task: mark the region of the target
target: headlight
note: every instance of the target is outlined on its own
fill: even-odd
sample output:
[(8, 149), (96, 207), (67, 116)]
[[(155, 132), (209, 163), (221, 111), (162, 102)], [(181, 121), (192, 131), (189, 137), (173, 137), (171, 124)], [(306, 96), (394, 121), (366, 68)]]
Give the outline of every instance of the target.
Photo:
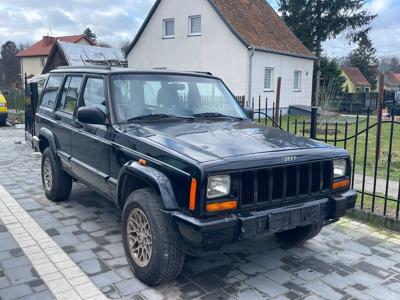
[(334, 163), (334, 179), (344, 177), (347, 173), (347, 162), (345, 159), (341, 159), (339, 160), (335, 160)]
[(213, 199), (218, 198), (229, 195), (230, 193), (231, 183), (231, 179), (230, 175), (218, 175), (216, 176), (212, 176), (208, 177), (207, 192), (207, 198), (209, 199)]

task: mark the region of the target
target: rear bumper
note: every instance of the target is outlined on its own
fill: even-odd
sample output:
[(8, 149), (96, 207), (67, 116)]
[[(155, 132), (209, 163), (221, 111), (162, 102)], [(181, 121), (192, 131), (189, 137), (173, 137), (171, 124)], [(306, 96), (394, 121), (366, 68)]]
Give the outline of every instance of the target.
[[(245, 212), (227, 215), (219, 218), (207, 219), (199, 219), (188, 216), (178, 212), (171, 213), (172, 221), (178, 236), (178, 241), (187, 253), (200, 256), (206, 253), (224, 250), (224, 247), (230, 244), (242, 241), (253, 239), (258, 235), (268, 232), (273, 233), (294, 228), (298, 226), (304, 226), (314, 223), (318, 223), (326, 225), (336, 221), (345, 214), (346, 210), (354, 208), (357, 195), (356, 191), (351, 190), (331, 196), (330, 197), (296, 205), (283, 207), (260, 211)], [(285, 218), (285, 227), (276, 227), (273, 225), (278, 213), (281, 217), (279, 218)], [(310, 219), (303, 217), (311, 210), (319, 212)]]

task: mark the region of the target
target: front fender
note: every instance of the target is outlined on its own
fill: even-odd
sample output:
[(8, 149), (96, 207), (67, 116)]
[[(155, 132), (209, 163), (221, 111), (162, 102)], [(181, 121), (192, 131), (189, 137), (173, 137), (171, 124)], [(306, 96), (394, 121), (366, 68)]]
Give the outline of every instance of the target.
[(154, 188), (161, 197), (164, 210), (174, 210), (178, 209), (176, 199), (170, 182), (168, 178), (162, 173), (156, 169), (148, 166), (143, 166), (136, 162), (127, 162), (121, 169), (118, 180), (118, 204), (120, 208), (124, 208), (124, 202), (126, 199), (125, 194), (124, 194), (127, 188), (127, 179), (132, 177), (138, 182), (144, 182), (148, 186)]
[(39, 132), (39, 142), (40, 144), (40, 140), (44, 138), (48, 141), (50, 147), (54, 155), (56, 156), (57, 148), (58, 148), (57, 145), (56, 139), (54, 135), (49, 129), (45, 128), (41, 128)]

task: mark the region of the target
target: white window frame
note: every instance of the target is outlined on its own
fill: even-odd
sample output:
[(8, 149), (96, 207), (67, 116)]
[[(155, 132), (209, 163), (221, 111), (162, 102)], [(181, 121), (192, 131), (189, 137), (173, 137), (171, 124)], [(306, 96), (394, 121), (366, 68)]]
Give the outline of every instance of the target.
[[(294, 72), (293, 87), (293, 91), (298, 92), (300, 92), (302, 87), (302, 71), (298, 70), (295, 70)], [(298, 74), (297, 77), (298, 82), (297, 83), (297, 88), (296, 85), (296, 74)]]
[[(264, 79), (263, 83), (264, 87), (264, 92), (270, 92), (274, 91), (274, 68), (270, 67), (265, 67), (264, 70)], [(270, 71), (270, 85), (269, 88), (266, 84), (266, 80), (267, 70)]]
[[(188, 32), (189, 32), (188, 36), (201, 36), (202, 34), (202, 16), (200, 15), (191, 15), (193, 16), (189, 16), (188, 28)], [(196, 18), (200, 18), (200, 32), (192, 32), (192, 20)]]
[[(167, 19), (163, 19), (163, 29), (162, 27), (163, 32), (162, 37), (163, 35), (163, 39), (168, 39), (175, 38), (175, 19), (173, 18), (169, 18)], [(174, 30), (174, 31), (173, 35), (167, 35), (167, 23), (169, 22), (173, 22)]]

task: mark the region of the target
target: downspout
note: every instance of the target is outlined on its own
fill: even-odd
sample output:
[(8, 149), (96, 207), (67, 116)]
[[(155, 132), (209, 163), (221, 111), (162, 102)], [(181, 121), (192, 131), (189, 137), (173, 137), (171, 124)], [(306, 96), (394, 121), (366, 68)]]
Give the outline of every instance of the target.
[(252, 72), (253, 68), (253, 58), (255, 54), (255, 47), (249, 47), (248, 49), (250, 50), (249, 61), (248, 87), (248, 97), (247, 95), (249, 106), (252, 107), (252, 101), (251, 97), (252, 93), (252, 80), (253, 76)]

